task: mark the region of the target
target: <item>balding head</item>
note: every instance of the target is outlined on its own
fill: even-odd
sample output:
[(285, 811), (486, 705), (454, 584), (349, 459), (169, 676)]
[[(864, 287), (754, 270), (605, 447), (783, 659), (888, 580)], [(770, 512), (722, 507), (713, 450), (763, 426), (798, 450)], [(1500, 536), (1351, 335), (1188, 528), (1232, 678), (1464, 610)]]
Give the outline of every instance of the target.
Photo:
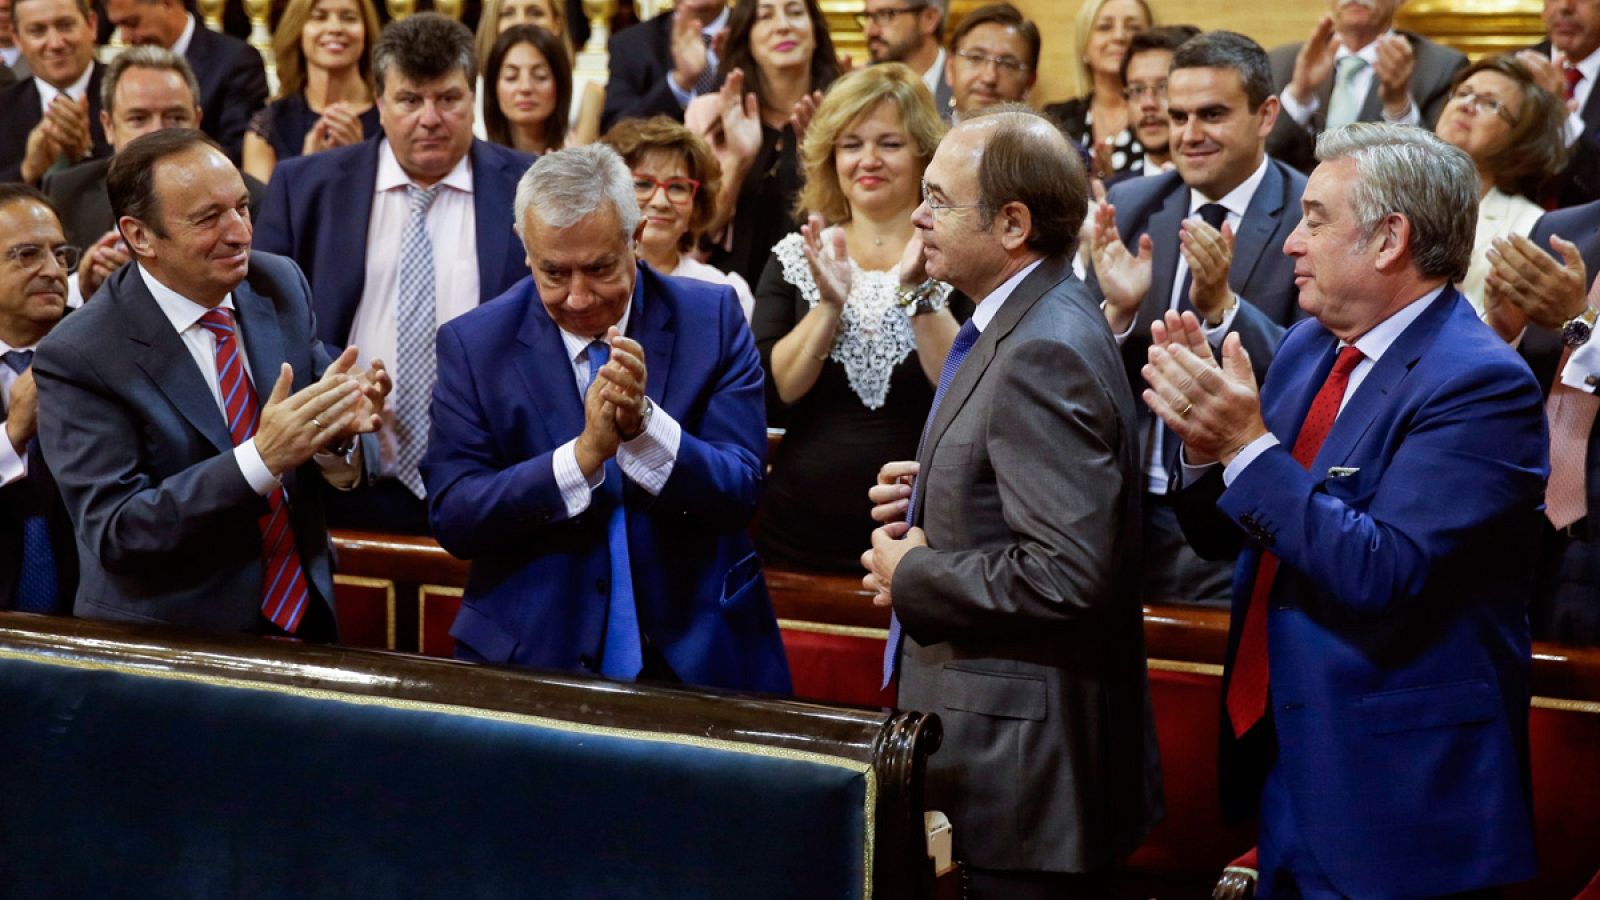
[(1085, 174), (1077, 153), (1058, 128), (1035, 111), (1019, 104), (1007, 104), (990, 108), (956, 126), (951, 135), (970, 132), (978, 148), (977, 167), (980, 209), (988, 218), (1000, 212), (1008, 203), (1019, 203), (1028, 208), (1033, 225), (1026, 246), (1047, 257), (1075, 252), (1077, 235), (1087, 213), (1088, 190)]

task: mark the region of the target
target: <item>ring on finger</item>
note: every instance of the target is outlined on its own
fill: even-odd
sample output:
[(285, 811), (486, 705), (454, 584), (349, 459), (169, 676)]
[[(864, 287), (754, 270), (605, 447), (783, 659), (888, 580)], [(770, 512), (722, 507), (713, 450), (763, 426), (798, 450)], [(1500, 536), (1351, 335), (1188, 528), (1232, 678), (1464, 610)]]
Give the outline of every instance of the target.
[(1178, 414), (1180, 418), (1187, 418), (1191, 412), (1194, 406), (1193, 402), (1188, 402), (1182, 410)]
[(325, 427), (317, 418), (313, 417), (311, 423), (316, 430), (321, 430)]

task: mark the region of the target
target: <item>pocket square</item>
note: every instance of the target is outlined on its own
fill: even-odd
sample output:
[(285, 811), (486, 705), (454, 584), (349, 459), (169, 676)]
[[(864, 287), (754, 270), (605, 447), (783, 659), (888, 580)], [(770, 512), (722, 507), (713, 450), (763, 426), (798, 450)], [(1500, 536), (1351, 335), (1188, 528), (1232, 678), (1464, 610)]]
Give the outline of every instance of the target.
[(1354, 476), (1360, 472), (1360, 467), (1340, 467), (1337, 466), (1328, 468), (1327, 475), (1328, 479), (1346, 478)]

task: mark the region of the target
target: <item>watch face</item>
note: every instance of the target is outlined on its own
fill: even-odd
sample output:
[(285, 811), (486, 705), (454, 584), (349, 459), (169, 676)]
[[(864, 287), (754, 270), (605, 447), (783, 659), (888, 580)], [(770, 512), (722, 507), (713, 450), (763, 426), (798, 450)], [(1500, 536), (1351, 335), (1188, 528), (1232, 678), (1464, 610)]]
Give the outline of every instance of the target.
[(1589, 323), (1581, 319), (1575, 319), (1568, 322), (1563, 329), (1563, 342), (1570, 347), (1577, 347), (1587, 342), (1591, 335), (1592, 329)]

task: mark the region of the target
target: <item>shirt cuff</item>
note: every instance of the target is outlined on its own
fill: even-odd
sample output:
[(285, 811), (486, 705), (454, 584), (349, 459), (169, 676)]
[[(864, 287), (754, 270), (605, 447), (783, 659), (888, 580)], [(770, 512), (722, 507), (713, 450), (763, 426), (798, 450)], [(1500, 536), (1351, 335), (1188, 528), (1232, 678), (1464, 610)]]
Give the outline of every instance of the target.
[(266, 496), (281, 485), (280, 479), (271, 472), (264, 462), (252, 438), (235, 448), (234, 455), (241, 472), (254, 492), (262, 496)]
[(1290, 90), (1286, 87), (1279, 95), (1282, 112), (1302, 127), (1307, 127), (1312, 117), (1320, 107), (1320, 99), (1314, 96), (1309, 104), (1302, 105), (1292, 97)]
[(1268, 433), (1247, 444), (1224, 469), (1223, 474), (1224, 484), (1229, 487), (1249, 464), (1263, 453), (1280, 443), (1274, 435)]
[(1236, 319), (1242, 300), (1235, 294), (1231, 296), (1232, 302), (1229, 309), (1225, 312), (1224, 317), (1219, 324), (1212, 326), (1201, 319), (1202, 332), (1210, 344), (1215, 348), (1219, 348)]
[(1179, 487), (1186, 487), (1194, 484), (1218, 465), (1215, 461), (1207, 464), (1199, 465), (1190, 464), (1187, 460), (1186, 454), (1180, 449), (1181, 482)]
[(553, 474), (569, 518), (573, 518), (584, 512), (591, 503), (593, 491), (603, 483), (606, 471), (603, 466), (597, 470), (593, 478), (587, 478), (577, 463), (575, 450), (576, 438), (557, 448), (552, 455)]
[(681, 426), (659, 406), (655, 406), (645, 431), (633, 439), (622, 443), (617, 454), (617, 462), (623, 473), (652, 496), (658, 495), (665, 485), (674, 467), (681, 440)]
[(361, 478), (363, 453), (360, 439), (351, 441), (352, 447), (348, 453), (340, 454), (329, 452), (321, 452), (314, 454), (313, 459), (321, 471), (324, 480), (333, 488), (343, 491), (349, 491), (359, 485)]
[(1561, 373), (1562, 384), (1577, 390), (1593, 393), (1600, 393), (1600, 340), (1592, 339), (1573, 351)]
[(0, 486), (10, 485), (26, 476), (28, 457), (26, 451), (19, 453), (13, 445), (10, 439), (0, 427)]
[(697, 96), (693, 90), (687, 91), (682, 90), (676, 83), (672, 76), (671, 69), (663, 76), (672, 95), (676, 99), (680, 106), (687, 107), (690, 102)]
[[(1138, 319), (1137, 314), (1130, 322), (1127, 328), (1120, 333), (1114, 335), (1114, 339), (1117, 345), (1121, 347), (1131, 335), (1137, 326)], [(1107, 302), (1102, 300), (1101, 308), (1103, 313), (1106, 307)]]
[(1392, 118), (1380, 109), (1380, 115), (1385, 122), (1392, 124), (1420, 126), (1421, 122), (1420, 115), (1414, 99), (1408, 96), (1408, 105), (1406, 111), (1398, 117)]

